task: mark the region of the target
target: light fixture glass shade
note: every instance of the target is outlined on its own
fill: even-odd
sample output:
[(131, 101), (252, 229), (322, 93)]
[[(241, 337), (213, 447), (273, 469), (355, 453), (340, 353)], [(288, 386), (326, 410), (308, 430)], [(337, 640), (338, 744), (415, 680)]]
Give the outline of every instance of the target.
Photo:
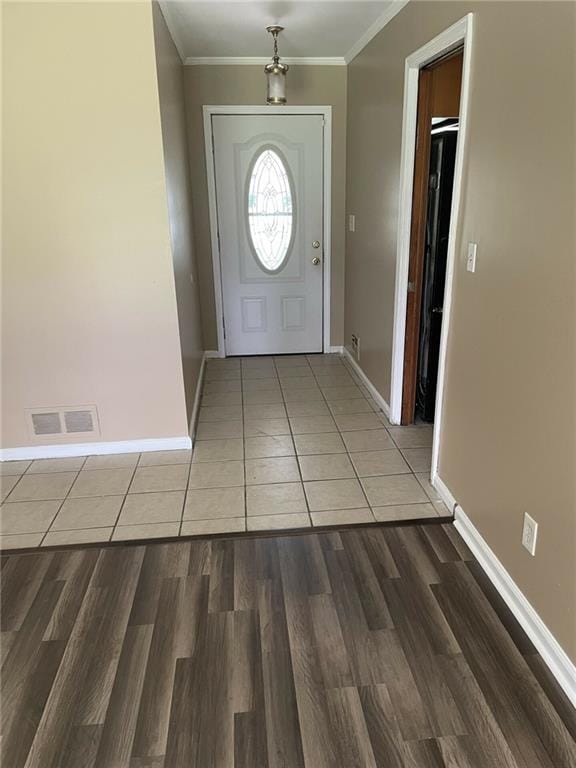
[(286, 74), (288, 70), (288, 66), (280, 63), (275, 62), (266, 66), (265, 69), (267, 80), (267, 104), (280, 105), (286, 104)]
[(286, 75), (289, 69), (288, 65), (281, 63), (278, 51), (278, 35), (282, 32), (284, 28), (278, 25), (267, 26), (267, 31), (273, 36), (274, 44), (272, 62), (265, 66), (265, 70), (267, 81), (267, 103), (270, 105), (282, 105), (286, 104)]

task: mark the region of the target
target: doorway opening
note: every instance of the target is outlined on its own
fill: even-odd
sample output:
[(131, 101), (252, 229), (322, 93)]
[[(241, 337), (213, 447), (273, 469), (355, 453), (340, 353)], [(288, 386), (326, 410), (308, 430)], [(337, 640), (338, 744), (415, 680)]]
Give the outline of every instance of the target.
[[(442, 311), (439, 326), (440, 343), (437, 355), (437, 369), (431, 471), (431, 481), (435, 484), (442, 484), (437, 474), (443, 425), (444, 389), (450, 315), (456, 258), (456, 236), (462, 193), (462, 180), (466, 149), (474, 22), (474, 13), (469, 13), (406, 58), (405, 68), (398, 225), (390, 404), (390, 421), (394, 424), (413, 423), (416, 413), (418, 362), (420, 355), (420, 321), (422, 310), (424, 268), (423, 249), (420, 253), (419, 270), (411, 257), (415, 240), (412, 236), (416, 221), (425, 222), (419, 232), (421, 249), (425, 247), (428, 206), (428, 189), (432, 136), (432, 130), (448, 128), (449, 124), (439, 121), (432, 124), (432, 118), (458, 118), (457, 133), (447, 247)], [(446, 108), (420, 110), (420, 77), (431, 79), (435, 69), (452, 61), (453, 68), (458, 58), (461, 83), (457, 112)], [(417, 145), (418, 127), (424, 125), (425, 144), (428, 148), (428, 158), (419, 157), (419, 176), (415, 173), (421, 140)], [(405, 366), (406, 359), (405, 350), (411, 344), (412, 367)], [(421, 281), (417, 301), (414, 295), (418, 275)], [(429, 302), (432, 294), (428, 292), (428, 307), (433, 310), (437, 305)], [(421, 182), (419, 198), (416, 193), (418, 178)], [(427, 389), (429, 399), (433, 399), (433, 390)], [(404, 383), (405, 373), (409, 382), (405, 391)], [(420, 206), (413, 216), (413, 205)]]
[(462, 49), (457, 49), (429, 63), (420, 70), (418, 84), (418, 101), (407, 300), (401, 423), (434, 422), (448, 248), (460, 110), (463, 57)]
[(422, 276), (422, 293), (420, 315), (414, 411), (414, 421), (434, 422), (439, 357), (449, 231), (458, 125), (458, 118), (432, 118), (432, 123), (425, 246)]

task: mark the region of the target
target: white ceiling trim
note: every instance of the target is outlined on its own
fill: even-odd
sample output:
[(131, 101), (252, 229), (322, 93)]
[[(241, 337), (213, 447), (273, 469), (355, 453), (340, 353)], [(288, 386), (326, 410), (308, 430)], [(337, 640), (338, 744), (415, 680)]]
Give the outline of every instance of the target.
[[(184, 60), (184, 64), (188, 66), (211, 65), (260, 65), (264, 66), (271, 62), (271, 57), (188, 57)], [(346, 61), (344, 57), (281, 57), (281, 61), (286, 64), (291, 65), (328, 66), (346, 66)]]
[(404, 7), (408, 4), (409, 0), (395, 0), (392, 4), (388, 6), (381, 16), (375, 21), (355, 44), (347, 53), (344, 58), (347, 65), (368, 45), (368, 44)]
[[(282, 58), (287, 64), (306, 65), (340, 66), (349, 64), (388, 23), (408, 4), (409, 0), (394, 0), (382, 14), (349, 50), (344, 57), (316, 57)], [(258, 65), (268, 63), (270, 59), (265, 57), (185, 57), (184, 48), (176, 25), (169, 10), (169, 3), (165, 0), (159, 4), (167, 26), (181, 60), (186, 65)]]

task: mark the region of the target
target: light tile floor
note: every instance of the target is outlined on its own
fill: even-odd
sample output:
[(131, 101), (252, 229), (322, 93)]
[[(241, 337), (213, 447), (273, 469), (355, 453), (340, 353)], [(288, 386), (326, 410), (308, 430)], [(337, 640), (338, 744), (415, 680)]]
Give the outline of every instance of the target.
[(431, 426), (392, 427), (348, 363), (339, 355), (309, 355), (208, 360), (193, 451), (170, 451), (1, 463), (0, 545), (2, 549), (250, 531), (257, 531), (444, 517), (450, 514), (429, 482), (432, 434)]

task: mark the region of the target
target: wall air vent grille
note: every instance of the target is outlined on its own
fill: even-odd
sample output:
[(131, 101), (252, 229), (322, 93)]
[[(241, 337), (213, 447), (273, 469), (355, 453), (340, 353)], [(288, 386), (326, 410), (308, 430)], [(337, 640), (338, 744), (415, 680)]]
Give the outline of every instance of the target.
[(90, 405), (88, 406), (77, 406), (27, 409), (26, 414), (31, 436), (36, 439), (44, 438), (44, 443), (46, 436), (63, 439), (69, 436), (92, 438), (100, 434), (99, 423), (96, 406)]
[(62, 430), (59, 412), (46, 412), (44, 413), (35, 413), (31, 414), (32, 427), (35, 435), (48, 435), (61, 434)]
[(89, 410), (77, 410), (75, 411), (64, 411), (64, 417), (65, 431), (68, 433), (77, 433), (94, 432), (94, 426), (92, 414)]

